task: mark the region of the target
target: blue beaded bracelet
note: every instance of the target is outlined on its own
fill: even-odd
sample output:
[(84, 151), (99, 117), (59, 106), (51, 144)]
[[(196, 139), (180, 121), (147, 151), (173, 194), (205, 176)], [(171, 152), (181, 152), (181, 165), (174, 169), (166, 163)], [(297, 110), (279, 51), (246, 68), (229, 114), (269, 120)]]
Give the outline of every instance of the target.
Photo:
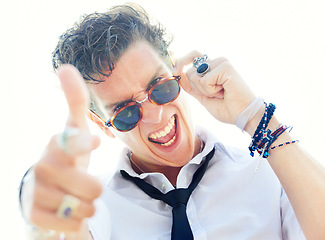
[(292, 141), (287, 142), (274, 146), (269, 149), (272, 150), (273, 150), (273, 149), (281, 147), (287, 145), (299, 142), (299, 140), (294, 140)]
[(254, 154), (254, 151), (258, 150), (257, 144), (261, 139), (263, 135), (267, 134), (266, 138), (267, 137), (270, 137), (270, 131), (269, 133), (266, 129), (270, 121), (273, 116), (276, 106), (272, 103), (268, 104), (270, 105), (265, 104), (265, 111), (263, 116), (253, 136), (252, 141), (249, 147), (250, 153), (250, 154), (253, 158)]
[(291, 128), (292, 127), (282, 126), (281, 126), (271, 134), (271, 130), (269, 129), (266, 131), (264, 131), (263, 137), (260, 143), (257, 148), (257, 150), (263, 158), (267, 158), (269, 155), (269, 149), (271, 145), (275, 142), (277, 138), (289, 128)]

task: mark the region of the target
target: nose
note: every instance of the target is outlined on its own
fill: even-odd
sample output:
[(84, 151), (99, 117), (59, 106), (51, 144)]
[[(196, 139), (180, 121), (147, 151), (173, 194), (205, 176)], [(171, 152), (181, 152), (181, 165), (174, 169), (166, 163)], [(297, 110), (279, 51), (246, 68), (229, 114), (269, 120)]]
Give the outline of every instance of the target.
[(141, 121), (145, 122), (146, 123), (158, 123), (161, 121), (162, 113), (162, 105), (156, 105), (150, 102), (151, 101), (147, 101), (142, 103), (143, 115)]
[(143, 92), (138, 93), (134, 98), (136, 102), (141, 104), (142, 110), (143, 110), (142, 117), (141, 121), (147, 123), (151, 123), (155, 124), (160, 122), (161, 121), (162, 113), (162, 106), (151, 103), (148, 99), (148, 93), (147, 93), (143, 91)]

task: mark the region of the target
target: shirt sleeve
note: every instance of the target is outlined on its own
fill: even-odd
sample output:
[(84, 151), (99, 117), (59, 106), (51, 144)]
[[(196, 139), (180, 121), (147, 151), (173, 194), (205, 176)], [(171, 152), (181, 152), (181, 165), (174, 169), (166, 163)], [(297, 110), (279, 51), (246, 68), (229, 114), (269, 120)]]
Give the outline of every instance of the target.
[(306, 239), (301, 229), (293, 209), (285, 192), (283, 188), (281, 190), (281, 209), (282, 229), (282, 236), (284, 240), (304, 240)]
[(95, 201), (96, 211), (93, 217), (89, 218), (87, 222), (89, 230), (94, 240), (105, 240), (110, 239), (111, 233), (111, 224), (109, 211), (102, 199), (98, 199)]

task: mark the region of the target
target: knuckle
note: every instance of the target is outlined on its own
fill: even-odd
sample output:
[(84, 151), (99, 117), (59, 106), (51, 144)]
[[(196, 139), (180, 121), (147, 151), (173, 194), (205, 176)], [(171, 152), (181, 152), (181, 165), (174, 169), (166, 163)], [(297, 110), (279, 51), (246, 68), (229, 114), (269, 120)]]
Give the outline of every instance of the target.
[(42, 207), (43, 208), (47, 208), (52, 209), (54, 208), (53, 203), (53, 201), (57, 201), (58, 197), (56, 193), (53, 193), (53, 190), (51, 186), (49, 185), (44, 185), (41, 183), (36, 183), (35, 186), (33, 194), (33, 203), (38, 205)]
[(38, 186), (40, 185), (38, 184), (37, 183), (34, 189), (34, 202), (37, 202), (44, 198), (44, 193), (42, 188)]
[(190, 56), (194, 57), (192, 58), (197, 57), (203, 55), (202, 53), (197, 50), (193, 50), (190, 54)]
[(78, 186), (80, 186), (79, 192), (87, 193), (88, 194), (84, 195), (86, 199), (90, 202), (91, 202), (100, 196), (103, 190), (103, 187), (101, 183), (97, 177), (93, 176), (88, 173), (80, 173), (82, 174), (78, 176), (78, 179), (80, 179), (78, 182)]
[(47, 162), (43, 161), (40, 161), (35, 165), (34, 170), (35, 178), (38, 179), (42, 178), (43, 177), (47, 177), (52, 173), (51, 168), (51, 167)]
[(231, 65), (229, 61), (226, 57), (218, 57), (220, 58), (213, 59), (212, 62), (215, 66), (220, 66), (218, 65), (224, 64)]
[(94, 204), (88, 204), (85, 210), (84, 217), (86, 218), (91, 217), (95, 214), (96, 210), (96, 208)]
[(59, 142), (60, 134), (56, 134), (51, 137), (46, 149), (49, 152), (62, 152), (62, 150), (59, 145)]
[(220, 61), (229, 62), (229, 61), (226, 57), (222, 56), (220, 57), (216, 59), (219, 59)]
[(92, 217), (95, 213), (96, 212), (96, 208), (94, 204), (92, 204), (89, 210), (89, 214), (88, 217)]
[(50, 146), (55, 145), (57, 145), (57, 141), (59, 134), (55, 134), (57, 135), (53, 135), (50, 139), (49, 144)]
[(96, 180), (95, 178), (94, 183), (92, 186), (92, 198), (94, 199), (98, 198), (101, 194), (103, 190), (103, 186), (102, 185), (98, 180), (97, 178)]

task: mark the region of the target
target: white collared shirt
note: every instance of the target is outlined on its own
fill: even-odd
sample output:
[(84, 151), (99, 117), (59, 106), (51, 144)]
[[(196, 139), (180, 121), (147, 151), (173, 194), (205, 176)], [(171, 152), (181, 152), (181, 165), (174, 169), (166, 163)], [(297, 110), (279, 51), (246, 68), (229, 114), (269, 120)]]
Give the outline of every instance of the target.
[[(254, 173), (260, 157), (251, 158), (248, 151), (231, 148), (227, 148), (216, 139), (208, 131), (197, 131), (198, 136), (204, 141), (205, 146), (202, 152), (197, 155), (186, 165), (181, 170), (177, 179), (177, 188), (187, 188), (191, 181), (194, 173), (200, 165), (202, 160), (215, 146), (216, 150), (214, 155), (210, 161), (207, 171), (189, 199), (187, 207), (187, 214), (195, 240), (229, 239), (233, 240), (260, 239), (266, 240), (289, 239), (295, 240), (305, 239), (287, 197), (274, 173), (268, 163), (263, 159), (256, 173)], [(164, 193), (174, 189), (172, 185), (162, 173), (144, 173), (139, 176), (131, 167), (127, 156), (128, 150), (124, 150), (117, 171), (110, 178), (105, 180), (103, 194), (97, 201), (97, 212), (88, 222), (94, 240), (142, 239), (159, 240), (171, 240), (172, 215), (171, 207), (163, 202), (149, 197), (133, 183), (123, 178), (118, 170), (125, 170), (132, 176), (138, 176), (154, 186)]]

